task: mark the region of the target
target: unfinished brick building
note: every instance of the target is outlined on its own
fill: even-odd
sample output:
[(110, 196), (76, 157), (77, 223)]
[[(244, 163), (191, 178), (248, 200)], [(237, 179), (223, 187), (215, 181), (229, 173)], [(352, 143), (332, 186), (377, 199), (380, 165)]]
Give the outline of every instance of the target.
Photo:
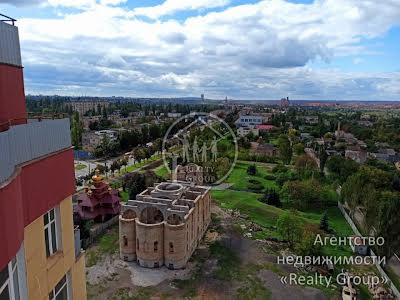
[(144, 191), (136, 196), (136, 200), (130, 200), (122, 208), (119, 224), (120, 232), (120, 258), (127, 261), (137, 261), (140, 266), (151, 268), (156, 268), (164, 265), (171, 269), (179, 269), (184, 268), (205, 232), (210, 222), (211, 216), (211, 199), (208, 187), (196, 186), (187, 182), (176, 181), (160, 183)]

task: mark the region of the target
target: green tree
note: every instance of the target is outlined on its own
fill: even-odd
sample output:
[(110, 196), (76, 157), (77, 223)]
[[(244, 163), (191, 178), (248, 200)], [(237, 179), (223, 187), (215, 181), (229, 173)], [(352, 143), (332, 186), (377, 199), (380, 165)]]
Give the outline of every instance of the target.
[(378, 236), (383, 237), (385, 241), (384, 245), (377, 249), (378, 253), (387, 257), (388, 261), (399, 248), (400, 250), (400, 216), (399, 212), (400, 204), (400, 193), (386, 192), (382, 192), (381, 199), (381, 204), (379, 210), (379, 221), (377, 226)]
[(105, 120), (109, 119), (108, 118), (107, 109), (106, 107), (103, 107), (102, 115), (102, 119)]
[(299, 142), (300, 143), (296, 143), (293, 147), (293, 150), (296, 155), (300, 155), (304, 154), (304, 148), (305, 148), (303, 143)]
[(329, 231), (329, 221), (327, 212), (325, 211), (321, 218), (319, 228), (324, 231), (327, 232)]
[(320, 198), (322, 190), (321, 185), (318, 181), (314, 179), (309, 179), (311, 180), (301, 181), (298, 180), (286, 182), (283, 186), (280, 193), (281, 199), (283, 199), (293, 207), (297, 209), (305, 209), (319, 204), (323, 200)]
[(301, 178), (307, 179), (311, 177), (314, 177), (318, 172), (318, 166), (316, 162), (311, 157), (306, 154), (297, 157), (295, 163), (295, 168), (298, 174)]
[(291, 246), (295, 245), (294, 244), (299, 238), (302, 232), (301, 222), (293, 211), (286, 211), (282, 214), (281, 214), (276, 223), (277, 230), (279, 234), (284, 240), (288, 241)]
[(119, 163), (119, 168), (124, 167), (125, 165), (125, 168), (128, 164), (128, 159), (126, 158), (124, 158), (120, 160)]
[(110, 167), (110, 171), (112, 172), (113, 175), (115, 172), (115, 171), (120, 169), (120, 164), (118, 160), (114, 160), (111, 165)]
[(323, 175), (326, 163), (328, 159), (328, 156), (326, 152), (326, 146), (324, 145), (319, 147), (319, 155), (318, 153), (320, 164), (320, 171)]
[(351, 211), (352, 216), (357, 206), (362, 206), (367, 207), (368, 203), (371, 205), (376, 197), (375, 191), (382, 191), (390, 189), (392, 186), (393, 176), (389, 173), (371, 166), (362, 166), (358, 172), (348, 178), (342, 187), (341, 197), (342, 201), (347, 203)]
[(280, 155), (280, 157), (285, 164), (290, 164), (292, 157), (293, 154), (291, 144), (287, 136), (285, 135), (280, 135), (278, 139), (278, 147)]
[(326, 167), (328, 171), (330, 176), (335, 180), (337, 180), (342, 183), (346, 181), (348, 177), (352, 175), (357, 172), (359, 168), (359, 164), (353, 160), (347, 159), (339, 155), (336, 155), (332, 156), (327, 160)]
[(317, 235), (321, 233), (315, 225), (306, 225), (303, 229), (300, 240), (297, 243), (295, 248), (296, 252), (296, 254), (304, 256), (317, 256), (321, 255), (322, 251), (322, 246), (319, 244), (315, 245), (314, 246)]
[(79, 114), (78, 112), (74, 112), (71, 121), (71, 138), (73, 146), (75, 146), (75, 148), (80, 148), (82, 144), (82, 140), (83, 126), (82, 122), (80, 120)]
[(155, 140), (161, 137), (161, 130), (160, 126), (156, 124), (152, 124), (149, 128), (149, 134), (150, 140)]

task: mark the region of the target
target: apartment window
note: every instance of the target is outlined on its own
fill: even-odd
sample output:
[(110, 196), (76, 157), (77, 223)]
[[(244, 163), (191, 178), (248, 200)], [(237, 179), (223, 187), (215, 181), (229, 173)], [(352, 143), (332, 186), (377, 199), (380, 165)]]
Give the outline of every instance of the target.
[(68, 285), (68, 279), (66, 275), (64, 275), (64, 276), (57, 284), (54, 289), (50, 292), (49, 296), (49, 300), (69, 300)]
[(0, 300), (19, 300), (20, 298), (19, 289), (18, 276), (17, 261), (15, 257), (0, 273)]
[(59, 213), (57, 209), (53, 208), (44, 215), (44, 230), (45, 234), (46, 252), (47, 256), (49, 256), (53, 255), (56, 251), (60, 249), (60, 238), (58, 229), (59, 227)]
[(170, 242), (169, 245), (169, 253), (174, 253), (174, 246), (172, 242)]

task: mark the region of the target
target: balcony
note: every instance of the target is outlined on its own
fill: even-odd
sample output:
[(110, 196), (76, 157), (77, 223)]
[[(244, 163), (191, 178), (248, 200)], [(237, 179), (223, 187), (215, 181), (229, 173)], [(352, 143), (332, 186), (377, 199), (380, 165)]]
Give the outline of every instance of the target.
[(33, 122), (21, 125), (13, 126), (8, 130), (0, 133), (0, 185), (11, 177), (17, 166), (61, 150), (70, 148), (71, 146), (69, 119), (60, 119), (58, 120), (44, 120), (40, 122)]
[(82, 252), (82, 248), (80, 234), (80, 230), (79, 226), (75, 226), (74, 229), (74, 236), (75, 254), (75, 258), (78, 259)]
[(19, 38), (18, 29), (14, 24), (16, 20), (6, 16), (0, 14), (0, 21), (1, 19), (0, 26), (0, 63), (21, 67), (22, 66), (21, 57)]

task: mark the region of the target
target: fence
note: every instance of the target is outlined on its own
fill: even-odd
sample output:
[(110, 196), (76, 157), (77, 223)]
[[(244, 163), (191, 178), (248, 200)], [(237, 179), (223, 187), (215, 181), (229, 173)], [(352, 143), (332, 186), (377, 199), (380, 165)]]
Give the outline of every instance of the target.
[(98, 236), (102, 234), (105, 230), (119, 222), (119, 214), (111, 219), (105, 222), (100, 224), (96, 224), (95, 228), (90, 229), (90, 236), (87, 238), (82, 240), (82, 248), (85, 249), (95, 241)]
[(81, 150), (74, 150), (74, 159), (77, 160), (83, 160), (92, 159), (94, 157), (93, 154), (87, 151)]
[[(377, 263), (375, 264), (378, 270), (382, 277), (386, 278), (388, 280), (388, 284), (394, 294), (396, 298), (396, 299), (400, 299), (400, 293), (396, 286), (393, 283), (390, 278), (380, 265)], [(347, 213), (345, 209), (342, 204), (338, 201), (338, 206), (343, 215), (348, 223), (351, 227), (355, 234), (359, 236), (362, 236), (356, 225), (355, 225), (353, 221)], [(377, 256), (371, 248), (370, 252), (370, 256)]]

